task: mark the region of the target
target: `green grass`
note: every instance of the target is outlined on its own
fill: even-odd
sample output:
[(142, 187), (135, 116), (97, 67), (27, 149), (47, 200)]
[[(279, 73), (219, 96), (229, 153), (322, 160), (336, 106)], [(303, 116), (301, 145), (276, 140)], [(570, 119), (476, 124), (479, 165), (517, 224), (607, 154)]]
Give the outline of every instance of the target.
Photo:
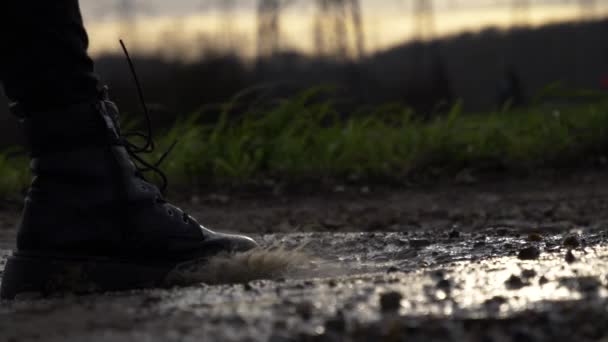
[(283, 101), (270, 110), (260, 111), (253, 110), (238, 120), (227, 121), (230, 105), (225, 109), (219, 123), (214, 126), (198, 125), (196, 116), (178, 123), (161, 141), (161, 145), (167, 146), (176, 138), (180, 143), (164, 167), (174, 182), (191, 185), (228, 182), (233, 183), (246, 183), (270, 177), (290, 181), (318, 178), (365, 177), (401, 179), (414, 171), (422, 171), (431, 167), (455, 171), (467, 167), (533, 168), (563, 166), (603, 153), (608, 145), (608, 102), (597, 101), (592, 104), (541, 106), (518, 110), (505, 110), (493, 113), (463, 114), (459, 103), (450, 112), (431, 121), (418, 120), (409, 109), (396, 105), (359, 111), (343, 121), (331, 103), (313, 101), (318, 91), (310, 90), (297, 97)]
[(29, 164), (27, 158), (17, 150), (13, 149), (10, 149), (0, 154), (0, 198), (6, 199), (11, 198), (12, 199), (20, 195), (30, 182)]
[[(162, 167), (169, 177), (173, 186), (195, 188), (202, 185), (245, 184), (270, 179), (292, 182), (314, 179), (337, 178), (368, 178), (401, 180), (415, 172), (423, 172), (432, 168), (455, 173), (464, 168), (489, 168), (526, 169), (574, 165), (593, 156), (602, 156), (608, 146), (608, 101), (595, 99), (592, 104), (536, 105), (526, 109), (505, 109), (497, 112), (476, 114), (463, 113), (460, 104), (455, 105), (450, 112), (429, 121), (417, 119), (409, 109), (398, 105), (390, 105), (360, 110), (343, 120), (331, 102), (315, 100), (321, 90), (313, 89), (278, 103), (270, 109), (253, 109), (238, 119), (227, 119), (238, 99), (223, 106), (219, 122), (214, 125), (200, 124), (203, 113), (195, 114), (176, 123), (174, 127), (157, 138), (159, 151), (149, 158), (154, 161), (175, 140), (180, 141)], [(0, 157), (0, 193), (5, 196), (18, 192), (28, 182), (22, 157), (17, 163), (5, 154)]]

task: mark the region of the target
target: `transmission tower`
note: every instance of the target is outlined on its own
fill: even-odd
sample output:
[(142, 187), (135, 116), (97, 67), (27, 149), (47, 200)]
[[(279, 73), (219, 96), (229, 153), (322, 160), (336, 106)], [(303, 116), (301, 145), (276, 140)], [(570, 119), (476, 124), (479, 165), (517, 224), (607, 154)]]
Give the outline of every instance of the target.
[(363, 26), (363, 21), (362, 17), (360, 0), (350, 0), (350, 10), (352, 18), (352, 25), (354, 33), (355, 47), (358, 57), (363, 57), (365, 53), (365, 36)]
[(215, 1), (221, 20), (221, 26), (222, 31), (229, 35), (233, 34), (234, 27), (235, 17), (234, 19), (237, 2), (236, 0), (217, 0)]
[(201, 0), (200, 5), (200, 10), (205, 11), (214, 11), (219, 22), (219, 26), (218, 28), (220, 39), (218, 46), (227, 50), (233, 50), (235, 43), (234, 38), (236, 33), (235, 30), (235, 11), (237, 7), (237, 0)]
[(363, 57), (365, 48), (363, 24), (362, 22), (360, 0), (316, 0), (317, 12), (314, 25), (314, 35), (317, 53), (323, 56), (333, 56), (342, 59), (350, 57)]
[(529, 15), (531, 7), (531, 0), (511, 0), (511, 16), (512, 14), (511, 23), (511, 27), (515, 27), (524, 26), (528, 25), (530, 21)]
[(591, 20), (595, 18), (597, 13), (597, 1), (595, 0), (579, 0), (580, 11), (581, 13), (581, 18), (584, 20)]
[(422, 42), (429, 41), (433, 39), (435, 34), (435, 26), (434, 13), (433, 0), (414, 0), (413, 9), (414, 22), (413, 33), (414, 39)]
[(136, 49), (138, 41), (138, 33), (137, 12), (152, 12), (148, 6), (139, 3), (135, 0), (116, 0), (114, 3), (108, 6), (104, 4), (97, 8), (97, 12), (103, 16), (108, 14), (115, 15), (119, 23), (118, 30), (119, 28), (118, 36), (127, 40), (127, 42), (132, 49)]
[(258, 56), (266, 57), (274, 55), (280, 51), (280, 38), (281, 34), (280, 17), (282, 10), (293, 1), (269, 0), (258, 0), (257, 19), (258, 32), (257, 33), (257, 42)]

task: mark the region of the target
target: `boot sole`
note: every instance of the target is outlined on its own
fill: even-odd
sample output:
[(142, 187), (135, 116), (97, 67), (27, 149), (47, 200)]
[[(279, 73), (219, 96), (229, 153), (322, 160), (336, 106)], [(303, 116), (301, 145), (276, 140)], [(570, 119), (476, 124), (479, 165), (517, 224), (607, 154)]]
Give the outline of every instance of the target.
[(162, 263), (156, 264), (132, 262), (107, 258), (83, 257), (69, 257), (54, 255), (16, 253), (8, 259), (2, 278), (2, 282), (0, 290), (0, 299), (14, 299), (20, 294), (33, 294), (45, 297), (50, 295), (70, 293), (77, 294), (88, 294), (92, 293), (162, 287), (167, 274), (178, 265), (174, 264)]

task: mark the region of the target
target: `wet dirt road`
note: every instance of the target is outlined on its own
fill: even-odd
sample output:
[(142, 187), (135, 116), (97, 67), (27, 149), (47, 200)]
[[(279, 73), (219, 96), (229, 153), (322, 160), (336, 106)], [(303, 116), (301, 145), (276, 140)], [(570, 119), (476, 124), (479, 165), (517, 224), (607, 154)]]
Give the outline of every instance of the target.
[(525, 235), (506, 229), (494, 228), (471, 234), (451, 232), (391, 233), (362, 233), (267, 235), (259, 238), (267, 245), (301, 246), (304, 242), (313, 262), (309, 264), (301, 262), (267, 277), (271, 279), (232, 285), (200, 285), (184, 288), (164, 289), (75, 297), (40, 299), (34, 294), (27, 294), (15, 301), (0, 303), (0, 337), (6, 341), (329, 341), (351, 340), (524, 341), (546, 341), (558, 339), (599, 340), (608, 334), (607, 291), (608, 248), (603, 230), (591, 231), (583, 230), (551, 235)]
[[(605, 199), (599, 192), (603, 179), (589, 188), (596, 192), (582, 197), (580, 183), (552, 185), (546, 191), (541, 187), (522, 193), (467, 190), (468, 202), (478, 206), (475, 198), (492, 197), (492, 202), (514, 207), (535, 208), (539, 206), (557, 208), (570, 207), (571, 220), (556, 219), (546, 213), (537, 221), (520, 214), (513, 216), (498, 215), (492, 206), (480, 204), (488, 213), (484, 226), (473, 228), (454, 218), (445, 223), (419, 221), (416, 226), (393, 232), (344, 232), (337, 228), (332, 232), (317, 232), (303, 228), (297, 233), (254, 234), (267, 250), (236, 260), (244, 269), (221, 263), (214, 278), (224, 281), (234, 280), (231, 271), (246, 269), (250, 278), (262, 276), (264, 280), (242, 281), (236, 284), (212, 285), (203, 283), (189, 287), (43, 299), (29, 293), (14, 301), (0, 302), (0, 341), (371, 341), (608, 341), (608, 226), (601, 217)], [(8, 228), (0, 231), (0, 270), (11, 248), (14, 231)], [(458, 216), (467, 218), (465, 200), (443, 199), (466, 214)], [(285, 215), (307, 207), (298, 202), (280, 210)], [(378, 199), (378, 212), (396, 204)], [(551, 195), (550, 189), (559, 195), (559, 202), (537, 198)], [(433, 199), (441, 211), (442, 196)], [(575, 198), (585, 198), (579, 209)], [(216, 212), (229, 209), (217, 205)], [(346, 205), (336, 200), (331, 206)], [(588, 208), (597, 208), (594, 217)], [(588, 220), (584, 226), (575, 221)], [(426, 209), (421, 198), (420, 210)], [(492, 222), (495, 216), (503, 222)], [(393, 225), (408, 225), (397, 221)]]

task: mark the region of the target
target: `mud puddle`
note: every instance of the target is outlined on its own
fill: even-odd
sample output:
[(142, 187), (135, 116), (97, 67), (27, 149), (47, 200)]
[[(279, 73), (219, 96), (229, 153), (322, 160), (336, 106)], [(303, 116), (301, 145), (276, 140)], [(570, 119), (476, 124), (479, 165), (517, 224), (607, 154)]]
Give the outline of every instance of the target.
[[(202, 284), (185, 288), (159, 289), (78, 297), (72, 296), (49, 299), (24, 298), (0, 304), (0, 341), (346, 341), (399, 340), (442, 341), (495, 341), (602, 340), (608, 319), (607, 290), (608, 246), (604, 229), (578, 229), (549, 234), (523, 233), (506, 228), (488, 228), (470, 234), (452, 229), (416, 231), (408, 233), (335, 233), (270, 234), (256, 237), (268, 248), (282, 247), (286, 250), (303, 252), (291, 263), (280, 263), (272, 271), (258, 274), (263, 279), (234, 284), (216, 285)], [(258, 265), (249, 265), (248, 271), (265, 268), (263, 259), (257, 258)], [(3, 249), (0, 254), (4, 258), (9, 251)]]

